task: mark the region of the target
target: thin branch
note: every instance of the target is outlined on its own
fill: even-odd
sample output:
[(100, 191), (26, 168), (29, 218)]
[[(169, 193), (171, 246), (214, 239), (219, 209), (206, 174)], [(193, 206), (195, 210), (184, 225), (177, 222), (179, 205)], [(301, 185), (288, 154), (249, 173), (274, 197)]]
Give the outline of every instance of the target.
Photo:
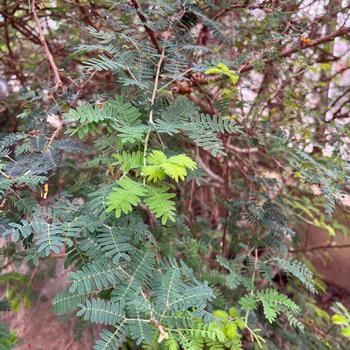
[(70, 105), (73, 105), (80, 95), (82, 91), (85, 87), (93, 78), (96, 75), (97, 71), (93, 71), (89, 77), (80, 85), (78, 84), (73, 80), (69, 78), (68, 79), (77, 87), (77, 91), (74, 97), (72, 103), (71, 101)]
[[(226, 162), (224, 174), (225, 199), (225, 204), (229, 203), (230, 185), (230, 174), (231, 170), (228, 155), (226, 157)], [(228, 222), (229, 212), (228, 208), (224, 207), (225, 213), (224, 224), (224, 228), (222, 238), (222, 247), (221, 245), (222, 250), (222, 254), (225, 258), (226, 256), (226, 239), (228, 228)], [(229, 154), (228, 153), (228, 149), (227, 147), (230, 142), (230, 137), (229, 137), (224, 141), (226, 154)]]
[(143, 24), (144, 27), (152, 42), (154, 46), (161, 55), (162, 51), (162, 50), (157, 41), (155, 34), (152, 29), (149, 28), (147, 24), (147, 20), (142, 11), (141, 7), (138, 2), (138, 0), (131, 0), (131, 3), (137, 12), (138, 16)]
[(152, 124), (153, 124), (153, 107), (155, 100), (156, 95), (158, 88), (159, 79), (161, 66), (165, 56), (164, 55), (164, 48), (161, 52), (161, 55), (157, 65), (157, 68), (156, 73), (154, 86), (151, 98), (151, 110), (149, 116), (149, 123)]
[[(28, 29), (24, 23), (18, 24), (16, 22), (13, 17), (13, 16), (8, 15), (6, 12), (2, 11), (3, 12), (0, 12), (3, 17), (8, 19), (9, 23), (13, 26), (12, 27), (19, 31), (22, 35), (32, 41), (33, 43), (38, 44), (40, 45), (41, 43), (39, 39)], [(16, 19), (18, 18), (15, 19), (19, 21), (23, 19), (22, 18)]]
[(7, 179), (11, 179), (12, 177), (9, 175), (8, 175), (2, 171), (0, 169), (0, 175), (1, 175)]
[(242, 154), (256, 153), (260, 150), (259, 149), (258, 147), (244, 148), (240, 148), (235, 146), (231, 144), (228, 144), (227, 146), (228, 150), (232, 151), (234, 153), (244, 153)]
[(197, 159), (198, 164), (199, 162), (200, 167), (202, 167), (210, 178), (217, 182), (221, 184), (224, 184), (224, 179), (222, 178), (211, 170), (204, 162), (198, 154)]
[(75, 0), (75, 2), (77, 5), (79, 9), (83, 16), (83, 20), (86, 24), (91, 26), (97, 30), (98, 30), (98, 27), (94, 24), (90, 18), (90, 16), (89, 12), (80, 2), (80, 0)]
[(266, 13), (267, 12), (271, 11), (271, 9), (266, 7), (265, 8), (266, 4), (255, 4), (251, 5), (249, 4), (249, 0), (246, 0), (242, 3), (235, 3), (226, 8), (225, 8), (221, 10), (216, 14), (214, 15), (213, 19), (216, 20), (225, 15), (229, 12), (236, 9), (250, 9), (248, 10), (257, 9), (265, 9)]
[[(318, 46), (318, 45), (326, 43), (332, 41), (336, 38), (339, 37), (344, 36), (350, 33), (350, 27), (342, 27), (344, 28), (340, 28), (332, 33), (329, 34), (322, 37), (317, 40), (313, 40), (310, 44), (304, 44), (301, 46), (296, 47), (284, 50), (279, 57), (280, 58), (286, 58), (297, 52), (301, 51), (305, 49)], [(252, 70), (254, 66), (250, 63), (245, 63), (247, 64), (242, 65), (240, 69), (239, 68), (239, 73), (241, 73)], [(275, 61), (274, 59), (265, 63), (270, 63)]]
[(39, 38), (41, 43), (43, 47), (48, 61), (53, 71), (54, 75), (55, 84), (56, 88), (61, 88), (63, 87), (63, 83), (60, 76), (58, 69), (55, 63), (52, 55), (48, 47), (40, 21), (36, 12), (36, 4), (35, 0), (32, 0), (32, 7), (31, 7), (34, 20), (37, 26), (39, 33)]
[(281, 57), (288, 57), (297, 52), (303, 49), (318, 46), (318, 45), (332, 41), (336, 38), (342, 36), (344, 36), (350, 33), (350, 27), (345, 27), (337, 30), (332, 33), (329, 34), (322, 37), (317, 40), (312, 41), (312, 43), (305, 45), (305, 43), (302, 47), (298, 47), (285, 50), (282, 54)]
[(350, 244), (344, 244), (342, 245), (322, 245), (306, 248), (295, 249), (291, 249), (289, 252), (293, 253), (306, 252), (311, 252), (319, 250), (336, 249), (350, 248)]
[(192, 73), (191, 71), (189, 74), (189, 76), (191, 80), (198, 88), (198, 89), (203, 95), (208, 104), (210, 112), (208, 112), (212, 115), (214, 115), (218, 114), (214, 106), (210, 97), (206, 91), (202, 87), (200, 83)]
[[(5, 40), (6, 46), (8, 50), (10, 56), (13, 61), (14, 61), (14, 55), (11, 46), (9, 34), (8, 25), (8, 21), (6, 16), (3, 16), (4, 20), (4, 28)], [(6, 5), (6, 0), (5, 2), (5, 7)]]
[(53, 142), (60, 132), (63, 126), (63, 122), (64, 121), (60, 120), (60, 124), (59, 125), (55, 130), (51, 136), (49, 140), (47, 145), (47, 149), (49, 149)]
[[(157, 66), (155, 81), (151, 98), (151, 103), (149, 117), (149, 122), (152, 126), (154, 124), (153, 119), (153, 107), (155, 100), (158, 88), (159, 78), (161, 66), (164, 58), (164, 49), (163, 49), (159, 60)], [(148, 145), (151, 130), (149, 130), (146, 135), (144, 144), (143, 161), (144, 166), (146, 166), (146, 160)], [(146, 177), (145, 179), (144, 177), (144, 183), (145, 181)]]

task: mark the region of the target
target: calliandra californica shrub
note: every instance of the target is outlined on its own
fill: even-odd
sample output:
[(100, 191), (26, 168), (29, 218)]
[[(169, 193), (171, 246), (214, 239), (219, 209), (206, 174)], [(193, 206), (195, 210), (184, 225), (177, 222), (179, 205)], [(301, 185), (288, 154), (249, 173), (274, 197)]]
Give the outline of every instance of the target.
[[(317, 305), (317, 295), (324, 292), (324, 284), (315, 275), (311, 263), (303, 255), (306, 224), (327, 230), (331, 236), (345, 228), (331, 215), (346, 193), (349, 180), (348, 125), (337, 121), (347, 117), (347, 82), (339, 83), (337, 38), (348, 45), (350, 28), (346, 18), (349, 9), (336, 3), (328, 5), (327, 13), (311, 21), (301, 1), (99, 1), (86, 13), (87, 3), (73, 8), (57, 0), (58, 11), (51, 10), (47, 0), (27, 8), (39, 39), (39, 48), (51, 78), (44, 82), (17, 72), (21, 90), (3, 102), (8, 114), (14, 113), (16, 122), (12, 131), (5, 131), (0, 139), (0, 233), (8, 241), (0, 252), (7, 260), (22, 257), (25, 264), (39, 266), (52, 257), (63, 259), (69, 284), (52, 301), (52, 310), (59, 315), (70, 314), (105, 326), (92, 349), (105, 350), (134, 348), (178, 350), (229, 349), (347, 349), (350, 319), (348, 311), (339, 303), (334, 306), (333, 327), (331, 314)], [(50, 37), (41, 27), (41, 18), (49, 15), (59, 23), (65, 23), (58, 13), (82, 10), (83, 20), (66, 40), (71, 49), (63, 59), (53, 53)], [(11, 306), (17, 290), (28, 284), (28, 278), (18, 276), (18, 283), (3, 302), (5, 312)], [(15, 335), (0, 326), (0, 349), (10, 349)], [(9, 22), (10, 5), (3, 10), (8, 37), (15, 38), (14, 25), (20, 16)], [(16, 44), (8, 41), (1, 50), (15, 57)], [(12, 279), (16, 271), (0, 275), (4, 281)], [(344, 23), (334, 22), (335, 14), (344, 14)], [(37, 69), (26, 63), (25, 70)], [(343, 63), (342, 73), (350, 67)]]

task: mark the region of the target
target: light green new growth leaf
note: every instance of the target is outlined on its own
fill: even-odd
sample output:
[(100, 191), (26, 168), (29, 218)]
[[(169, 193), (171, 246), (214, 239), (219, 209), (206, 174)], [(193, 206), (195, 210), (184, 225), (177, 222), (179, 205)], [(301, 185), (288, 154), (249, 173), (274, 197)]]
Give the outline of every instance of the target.
[(128, 176), (117, 181), (118, 187), (114, 188), (113, 192), (108, 196), (107, 203), (107, 212), (115, 210), (116, 217), (119, 218), (122, 212), (126, 214), (132, 211), (132, 208), (136, 206), (141, 202), (141, 198), (147, 194), (147, 189), (141, 184), (137, 182), (132, 180)]
[(207, 69), (204, 73), (207, 75), (218, 74), (224, 75), (228, 77), (233, 85), (237, 83), (239, 79), (239, 77), (235, 72), (231, 70), (223, 63), (218, 63), (215, 68), (211, 68)]
[(124, 151), (118, 154), (114, 154), (112, 155), (115, 160), (116, 160), (114, 164), (112, 165), (118, 165), (122, 171), (123, 173), (127, 173), (132, 169), (139, 169), (142, 167), (143, 163), (143, 153), (139, 151), (131, 152)]
[(191, 170), (195, 170), (197, 167), (196, 163), (191, 159), (187, 156), (183, 154), (181, 154), (174, 156), (170, 157), (166, 163), (162, 165), (162, 167), (167, 175), (174, 179), (177, 183), (179, 177), (182, 181), (184, 181), (184, 177), (187, 176), (187, 169)]
[(341, 315), (334, 315), (333, 314), (332, 319), (333, 324), (340, 325), (344, 325), (348, 324), (348, 321), (345, 316)]
[(160, 166), (165, 162), (167, 161), (167, 157), (164, 153), (164, 152), (158, 150), (154, 150), (147, 158), (147, 163), (154, 165)]
[(144, 203), (148, 206), (151, 211), (157, 218), (161, 218), (162, 225), (165, 225), (168, 220), (175, 222), (175, 203), (170, 199), (176, 196), (174, 193), (167, 193), (170, 187), (164, 186), (159, 188), (155, 187), (149, 187), (148, 195), (146, 199), (145, 197)]
[(147, 165), (142, 168), (142, 173), (143, 171), (144, 176), (148, 177), (148, 181), (151, 181), (156, 182), (165, 178), (165, 174), (164, 170), (161, 165), (167, 161), (167, 158), (165, 154), (161, 151), (154, 150), (147, 158)]
[(154, 150), (147, 158), (147, 165), (141, 169), (146, 177), (148, 177), (148, 181), (156, 182), (165, 178), (165, 175), (169, 176), (177, 182), (179, 181), (179, 177), (183, 182), (184, 180), (188, 169), (192, 170), (196, 169), (196, 163), (186, 155), (182, 154), (174, 156), (168, 158), (162, 151)]
[(349, 338), (350, 338), (350, 326), (346, 327), (341, 330), (341, 334), (346, 337)]
[(345, 337), (350, 338), (350, 314), (346, 307), (342, 304), (340, 302), (336, 302), (332, 307), (332, 310), (336, 312), (337, 313), (332, 316), (332, 322), (333, 324), (338, 325), (342, 327), (341, 331), (341, 335)]
[(115, 210), (116, 216), (118, 219), (121, 215), (121, 213), (127, 214), (132, 211), (132, 208), (138, 205), (144, 197), (144, 202), (156, 217), (161, 219), (162, 224), (166, 224), (168, 220), (175, 222), (175, 203), (170, 199), (176, 196), (174, 193), (168, 193), (169, 187), (165, 186), (160, 187), (146, 186), (133, 180), (128, 177), (125, 177), (117, 181), (118, 187), (114, 188), (108, 197), (107, 202), (107, 212)]
[(172, 178), (177, 182), (179, 181), (179, 177), (183, 182), (187, 173), (186, 168), (173, 163), (168, 162), (164, 164), (163, 163), (162, 168), (167, 175)]
[(14, 348), (17, 343), (17, 337), (16, 333), (9, 330), (8, 325), (4, 323), (0, 323), (0, 350), (9, 350), (14, 349)]
[(173, 339), (175, 338), (170, 336), (168, 340), (166, 340), (165, 344), (169, 350), (179, 350), (179, 346), (175, 339)]
[(147, 165), (142, 168), (142, 171), (144, 176), (147, 177), (148, 181), (151, 182), (153, 181), (155, 183), (159, 181), (164, 180), (165, 176), (165, 172), (164, 171), (160, 166), (154, 165)]

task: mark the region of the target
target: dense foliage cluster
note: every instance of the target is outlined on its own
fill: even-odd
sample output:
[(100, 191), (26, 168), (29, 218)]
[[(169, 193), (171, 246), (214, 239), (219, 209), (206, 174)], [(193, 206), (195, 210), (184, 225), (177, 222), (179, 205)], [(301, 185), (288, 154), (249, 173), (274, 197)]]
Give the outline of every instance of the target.
[[(338, 38), (346, 46), (350, 28), (346, 15), (350, 9), (336, 1), (318, 5), (327, 11), (311, 20), (307, 11), (313, 5), (303, 1), (136, 1), (52, 1), (3, 3), (1, 23), (4, 30), (2, 72), (15, 90), (0, 103), (5, 117), (0, 143), (0, 233), (4, 240), (1, 250), (0, 280), (6, 283), (6, 298), (0, 302), (0, 312), (20, 304), (33, 279), (7, 268), (24, 263), (36, 268), (52, 257), (64, 260), (68, 284), (52, 301), (52, 311), (59, 315), (73, 314), (85, 320), (105, 326), (92, 349), (107, 350), (139, 346), (145, 349), (193, 350), (208, 349), (348, 349), (350, 332), (350, 315), (340, 303), (329, 313), (317, 306), (317, 296), (325, 287), (302, 252), (307, 224), (327, 230), (330, 235), (345, 228), (331, 215), (346, 195), (349, 179), (348, 130), (346, 122), (349, 89), (341, 75), (350, 68), (343, 53), (334, 49)], [(0, 324), (0, 349), (10, 349), (17, 337)], [(45, 31), (40, 25), (33, 34), (29, 27), (50, 18)]]

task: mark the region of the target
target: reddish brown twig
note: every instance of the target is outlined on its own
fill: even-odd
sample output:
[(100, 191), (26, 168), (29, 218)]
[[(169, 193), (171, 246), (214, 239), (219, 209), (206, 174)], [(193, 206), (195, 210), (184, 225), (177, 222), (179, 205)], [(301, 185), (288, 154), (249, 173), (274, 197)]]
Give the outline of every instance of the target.
[[(226, 205), (229, 201), (230, 181), (230, 175), (231, 169), (229, 160), (227, 155), (224, 175), (225, 187), (225, 203)], [(222, 238), (222, 254), (225, 258), (227, 253), (226, 243), (226, 239), (228, 228), (228, 224), (229, 212), (227, 208), (225, 206), (225, 211), (224, 226)], [(230, 137), (227, 137), (224, 141), (225, 148), (226, 154), (228, 154), (228, 150), (227, 146), (230, 142)]]
[(74, 342), (74, 339), (71, 339), (69, 343), (67, 345), (65, 349), (65, 350), (69, 350), (72, 346)]
[(192, 208), (194, 193), (194, 187), (195, 183), (193, 182), (196, 180), (192, 179), (191, 181), (190, 188), (190, 192), (188, 204), (189, 222), (190, 222), (192, 226), (194, 217), (193, 214), (193, 208)]
[(89, 10), (86, 9), (80, 2), (80, 0), (75, 0), (75, 2), (77, 5), (79, 9), (83, 16), (82, 18), (83, 20), (86, 24), (91, 26), (97, 30), (98, 30), (98, 26), (95, 25), (90, 18), (90, 15)]
[(39, 270), (39, 264), (37, 264), (34, 269), (32, 273), (29, 281), (28, 286), (29, 288), (32, 285), (33, 281)]
[(296, 249), (292, 249), (288, 251), (291, 253), (296, 253), (307, 252), (311, 252), (319, 250), (338, 249), (350, 248), (350, 244), (345, 244), (341, 245), (322, 245), (311, 247)]
[[(316, 40), (314, 40), (309, 44), (305, 45), (305, 44), (297, 46), (297, 47), (286, 49), (282, 52), (279, 58), (286, 58), (297, 52), (301, 51), (308, 48), (315, 47), (322, 44), (327, 43), (334, 40), (335, 38), (343, 36), (350, 34), (350, 27), (342, 27), (332, 33), (326, 35)], [(252, 70), (254, 66), (250, 63), (245, 63), (238, 69), (239, 73), (241, 73)], [(275, 61), (275, 59), (272, 59), (265, 63), (271, 63)]]
[(50, 138), (47, 145), (47, 148), (51, 148), (50, 147), (55, 139), (57, 137), (61, 130), (63, 126), (63, 120), (62, 122), (61, 120), (59, 125), (53, 133)]
[(39, 33), (39, 38), (42, 45), (44, 49), (45, 54), (54, 74), (54, 76), (55, 84), (56, 88), (61, 88), (63, 87), (63, 83), (60, 76), (59, 71), (55, 63), (52, 55), (48, 47), (40, 21), (36, 12), (36, 4), (35, 0), (32, 0), (31, 7), (32, 12), (34, 20), (37, 26)]
[(158, 43), (157, 39), (153, 30), (149, 28), (147, 24), (147, 20), (142, 11), (141, 7), (138, 2), (137, 0), (131, 0), (131, 3), (137, 12), (138, 16), (143, 24), (144, 27), (151, 40), (152, 43), (157, 50), (161, 55), (162, 51), (162, 50)]

